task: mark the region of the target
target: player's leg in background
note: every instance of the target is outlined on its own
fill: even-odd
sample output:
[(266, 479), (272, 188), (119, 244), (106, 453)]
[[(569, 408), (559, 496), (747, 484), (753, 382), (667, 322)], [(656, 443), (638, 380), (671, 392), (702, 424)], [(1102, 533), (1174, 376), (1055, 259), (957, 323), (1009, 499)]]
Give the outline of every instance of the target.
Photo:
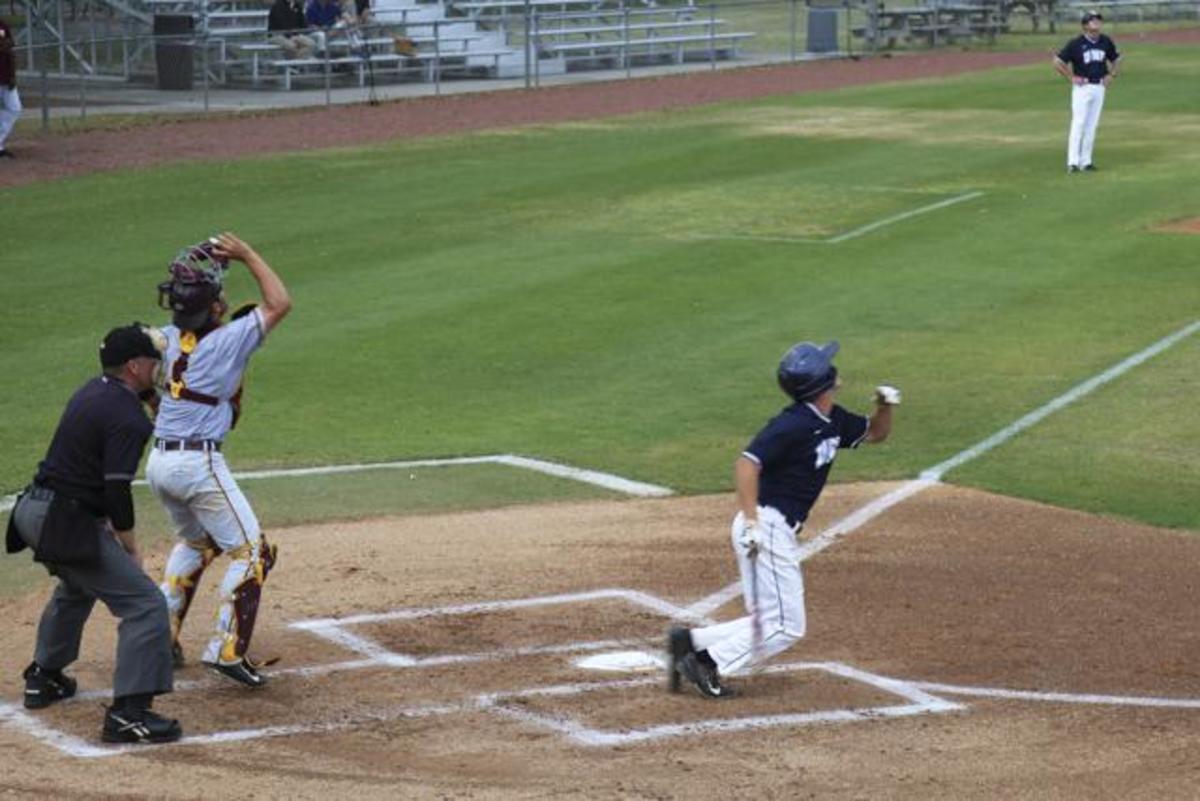
[(198, 519), (189, 508), (188, 501), (196, 488), (198, 476), (203, 479), (201, 453), (152, 451), (146, 468), (148, 482), (153, 493), (167, 513), (178, 541), (168, 556), (160, 589), (166, 599), (172, 627), (172, 646), (177, 665), (182, 663), (182, 652), (177, 644), (183, 623), (204, 570), (219, 553), (219, 549), (207, 535)]
[(1073, 85), (1071, 96), (1071, 123), (1069, 132), (1067, 154), (1067, 167), (1082, 167), (1081, 156), (1081, 148), (1085, 124), (1087, 117), (1088, 95), (1086, 91), (1087, 85)]
[(17, 87), (10, 88), (0, 88), (0, 149), (4, 149), (5, 143), (22, 111), (22, 105)]
[(1080, 151), (1080, 166), (1086, 167), (1092, 164), (1093, 158), (1093, 150), (1106, 92), (1106, 88), (1101, 84), (1091, 84), (1086, 87), (1089, 91), (1089, 101), (1087, 105)]
[(269, 566), (264, 559), (263, 540), (259, 523), (249, 503), (235, 481), (219, 452), (196, 454), (203, 458), (206, 474), (203, 487), (192, 499), (190, 507), (206, 533), (231, 560), (220, 583), (220, 601), (215, 632), (202, 657), (204, 662), (229, 664), (238, 662), (246, 656), (257, 615), (259, 595)]

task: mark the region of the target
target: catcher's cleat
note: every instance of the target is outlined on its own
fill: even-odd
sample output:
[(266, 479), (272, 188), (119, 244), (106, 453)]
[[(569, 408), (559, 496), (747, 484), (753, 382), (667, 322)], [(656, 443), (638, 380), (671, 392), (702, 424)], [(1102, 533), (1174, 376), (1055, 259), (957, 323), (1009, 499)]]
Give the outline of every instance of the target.
[(24, 705), (26, 709), (40, 709), (45, 708), (56, 702), (67, 699), (75, 695), (77, 687), (75, 679), (67, 676), (58, 670), (48, 670), (42, 667), (35, 661), (28, 666), (22, 675), (25, 680)]
[(173, 667), (177, 670), (186, 666), (186, 661), (182, 647), (178, 641), (173, 641), (171, 648), (171, 654)]
[(108, 707), (106, 711), (102, 732), (102, 740), (107, 743), (140, 744), (165, 743), (179, 740), (182, 736), (182, 728), (177, 720), (164, 718), (149, 709), (126, 709), (118, 710), (114, 707)]
[(218, 674), (225, 676), (250, 688), (258, 688), (264, 686), (268, 682), (267, 678), (258, 672), (257, 666), (247, 659), (243, 658), (234, 663), (209, 662), (203, 663)]
[(731, 689), (721, 684), (717, 670), (704, 664), (694, 651), (683, 658), (678, 664), (677, 670), (683, 677), (688, 679), (705, 698), (722, 699), (733, 697), (736, 693)]
[(668, 690), (673, 693), (680, 692), (680, 680), (679, 663), (687, 656), (694, 651), (689, 629), (678, 627), (669, 630), (667, 640), (667, 656)]

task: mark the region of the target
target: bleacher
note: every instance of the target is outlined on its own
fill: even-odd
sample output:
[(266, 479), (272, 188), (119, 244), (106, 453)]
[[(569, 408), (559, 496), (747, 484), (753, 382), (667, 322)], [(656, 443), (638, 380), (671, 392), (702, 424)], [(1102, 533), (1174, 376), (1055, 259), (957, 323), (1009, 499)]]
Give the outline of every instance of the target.
[(536, 16), (531, 35), (536, 49), (542, 53), (563, 57), (569, 70), (596, 67), (621, 67), (662, 62), (681, 63), (688, 60), (735, 58), (739, 43), (754, 36), (751, 32), (725, 31), (726, 20), (699, 14), (691, 6), (659, 9), (600, 9), (543, 14)]
[[(267, 33), (270, 0), (101, 0), (136, 26), (152, 27), (166, 15), (191, 17), (193, 34), (177, 20), (171, 23), (175, 38), (158, 42), (186, 47), (195, 54), (195, 76), (203, 74), (208, 85), (244, 85), (290, 89), (302, 85), (342, 85), (372, 81), (433, 81), (451, 77), (519, 77), (531, 74), (546, 76), (576, 70), (627, 67), (645, 64), (736, 58), (739, 44), (755, 34), (728, 30), (727, 22), (689, 6), (653, 7), (655, 0), (630, 0), (646, 6), (613, 5), (614, 0), (372, 0), (371, 21), (361, 26), (328, 29), (318, 38), (318, 50), (305, 58), (290, 57)], [(143, 37), (129, 62), (143, 65), (125, 74), (147, 76), (147, 58), (158, 46)]]

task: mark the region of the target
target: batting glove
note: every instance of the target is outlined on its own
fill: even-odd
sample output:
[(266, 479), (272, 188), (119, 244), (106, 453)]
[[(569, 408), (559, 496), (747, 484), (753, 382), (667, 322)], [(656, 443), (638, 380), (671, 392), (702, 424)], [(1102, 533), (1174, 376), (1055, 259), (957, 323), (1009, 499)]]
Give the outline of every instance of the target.
[(875, 396), (876, 402), (882, 405), (892, 406), (901, 404), (901, 391), (896, 387), (889, 385), (881, 385), (875, 388)]
[(738, 546), (744, 550), (748, 556), (753, 557), (757, 552), (761, 543), (759, 526), (756, 520), (749, 520), (744, 522), (740, 533), (737, 539)]

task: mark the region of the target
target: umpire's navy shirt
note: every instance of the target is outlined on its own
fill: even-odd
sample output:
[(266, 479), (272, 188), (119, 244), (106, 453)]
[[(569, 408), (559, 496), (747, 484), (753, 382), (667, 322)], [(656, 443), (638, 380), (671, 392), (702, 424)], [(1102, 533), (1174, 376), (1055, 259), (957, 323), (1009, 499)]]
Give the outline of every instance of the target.
[(790, 525), (796, 526), (804, 522), (825, 485), (838, 449), (844, 447), (856, 448), (865, 438), (870, 424), (866, 417), (848, 412), (838, 404), (834, 406), (828, 418), (810, 403), (796, 403), (785, 408), (764, 427), (744, 451), (743, 455), (760, 465), (758, 505), (773, 507), (786, 517)]
[(75, 393), (66, 406), (44, 460), (40, 463), (35, 482), (51, 488), (80, 502), (99, 517), (107, 516), (105, 497), (105, 481), (133, 481), (146, 443), (154, 429), (133, 389), (118, 379), (101, 376), (90, 380)]
[(1068, 42), (1056, 57), (1065, 64), (1070, 64), (1074, 75), (1086, 78), (1089, 83), (1100, 83), (1108, 73), (1108, 62), (1116, 62), (1120, 57), (1113, 40), (1101, 33), (1096, 40), (1090, 40), (1086, 35), (1081, 35)]

